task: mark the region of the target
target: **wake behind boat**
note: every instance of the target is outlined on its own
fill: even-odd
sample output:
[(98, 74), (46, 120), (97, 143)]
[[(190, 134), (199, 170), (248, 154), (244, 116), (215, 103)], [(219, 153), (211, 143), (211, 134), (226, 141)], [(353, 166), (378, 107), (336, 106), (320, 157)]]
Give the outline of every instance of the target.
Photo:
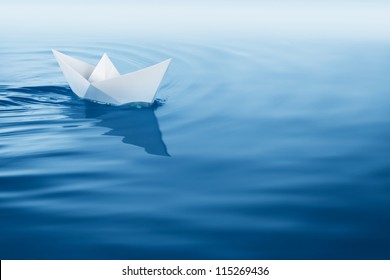
[(165, 60), (159, 63), (136, 71), (121, 75), (110, 59), (107, 54), (104, 54), (98, 64), (94, 66), (80, 60), (64, 54), (53, 49), (52, 51), (70, 87), (75, 94), (81, 98), (87, 99), (101, 103), (116, 105), (121, 105), (131, 103), (150, 105), (154, 102), (157, 91), (166, 72), (170, 63), (171, 59)]

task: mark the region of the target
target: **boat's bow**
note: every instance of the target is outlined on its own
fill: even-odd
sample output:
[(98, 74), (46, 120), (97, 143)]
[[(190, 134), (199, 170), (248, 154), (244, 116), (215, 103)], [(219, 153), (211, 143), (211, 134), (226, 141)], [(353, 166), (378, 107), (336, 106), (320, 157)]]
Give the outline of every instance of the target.
[(87, 80), (92, 73), (95, 67), (89, 64), (82, 61), (69, 56), (55, 50), (52, 50), (53, 53), (63, 73), (73, 92), (75, 92), (79, 97), (84, 98), (90, 84), (91, 83)]

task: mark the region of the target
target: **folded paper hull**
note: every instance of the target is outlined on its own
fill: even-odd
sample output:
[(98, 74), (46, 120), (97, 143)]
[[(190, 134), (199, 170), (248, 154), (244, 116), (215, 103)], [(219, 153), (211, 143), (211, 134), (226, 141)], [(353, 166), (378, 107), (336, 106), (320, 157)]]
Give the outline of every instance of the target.
[[(124, 75), (120, 75), (112, 64), (108, 57), (104, 55), (100, 63), (95, 67), (82, 61), (53, 50), (53, 53), (63, 73), (73, 92), (80, 97), (102, 103), (116, 105), (121, 105), (129, 103), (150, 104), (154, 102), (157, 91), (168, 67), (170, 63), (171, 59), (166, 60), (157, 64)], [(107, 74), (111, 74), (106, 79)]]

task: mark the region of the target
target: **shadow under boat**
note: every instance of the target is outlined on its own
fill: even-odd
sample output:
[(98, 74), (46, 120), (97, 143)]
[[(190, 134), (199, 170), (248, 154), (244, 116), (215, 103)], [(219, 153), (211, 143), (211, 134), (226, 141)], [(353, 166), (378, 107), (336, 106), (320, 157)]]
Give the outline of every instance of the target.
[(105, 127), (111, 130), (103, 134), (104, 135), (118, 136), (123, 137), (122, 142), (144, 148), (145, 152), (149, 154), (163, 156), (170, 156), (164, 143), (157, 118), (154, 111), (160, 106), (157, 102), (150, 107), (139, 108), (127, 106), (116, 107), (99, 104), (89, 101), (82, 101), (85, 106), (85, 117), (100, 120), (96, 125), (101, 127)]

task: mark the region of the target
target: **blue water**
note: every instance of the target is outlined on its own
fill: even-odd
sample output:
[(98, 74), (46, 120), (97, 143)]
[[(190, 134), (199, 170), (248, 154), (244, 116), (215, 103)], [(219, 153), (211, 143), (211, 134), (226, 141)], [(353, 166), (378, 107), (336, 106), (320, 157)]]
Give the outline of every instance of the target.
[[(390, 259), (390, 42), (273, 40), (150, 41), (134, 41), (126, 39), (114, 41), (55, 41), (3, 43), (0, 47), (1, 66), (0, 71), (0, 259)], [(69, 89), (51, 52), (51, 47), (95, 64), (106, 51), (122, 71), (134, 70), (173, 57), (172, 62), (159, 91), (157, 101), (151, 108), (139, 109), (101, 105), (78, 99)]]

